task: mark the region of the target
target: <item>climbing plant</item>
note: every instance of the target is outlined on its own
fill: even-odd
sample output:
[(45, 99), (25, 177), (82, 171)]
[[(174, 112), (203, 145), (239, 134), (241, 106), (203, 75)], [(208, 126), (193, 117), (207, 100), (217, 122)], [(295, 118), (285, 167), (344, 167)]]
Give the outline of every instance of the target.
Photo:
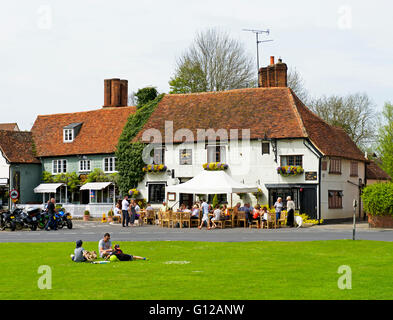
[(150, 101), (137, 110), (135, 113), (130, 115), (119, 139), (116, 152), (118, 177), (118, 184), (121, 192), (125, 193), (132, 188), (136, 188), (139, 182), (143, 180), (145, 172), (142, 170), (145, 164), (142, 158), (142, 154), (145, 144), (138, 142), (132, 142), (133, 139), (143, 127), (165, 94), (162, 94), (152, 101)]

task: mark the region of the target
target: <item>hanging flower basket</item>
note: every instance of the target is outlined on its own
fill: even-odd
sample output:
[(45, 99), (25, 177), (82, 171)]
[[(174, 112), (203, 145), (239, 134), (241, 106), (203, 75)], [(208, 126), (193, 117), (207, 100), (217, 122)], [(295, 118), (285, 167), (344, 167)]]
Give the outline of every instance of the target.
[(304, 169), (300, 166), (282, 166), (277, 168), (277, 173), (283, 176), (294, 176), (302, 174), (304, 171)]
[(228, 169), (228, 164), (219, 162), (210, 162), (212, 163), (207, 163), (203, 164), (203, 168), (206, 170), (213, 171), (224, 170)]
[(253, 192), (253, 194), (255, 197), (259, 197), (263, 195), (263, 191), (259, 188), (258, 188), (257, 192)]
[(139, 195), (139, 191), (136, 189), (130, 189), (128, 192), (131, 197), (135, 197)]
[(151, 164), (146, 166), (142, 168), (143, 172), (164, 172), (168, 169), (167, 168), (166, 166), (162, 164), (156, 165)]

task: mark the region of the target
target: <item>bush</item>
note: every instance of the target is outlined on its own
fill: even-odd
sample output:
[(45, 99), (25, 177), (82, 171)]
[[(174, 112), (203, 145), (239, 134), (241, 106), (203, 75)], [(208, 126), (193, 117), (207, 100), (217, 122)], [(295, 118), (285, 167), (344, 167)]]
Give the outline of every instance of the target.
[(84, 213), (85, 216), (89, 216), (90, 214), (91, 213), (87, 210), (85, 210)]
[(368, 186), (364, 188), (361, 196), (363, 201), (365, 211), (371, 215), (386, 215), (393, 216), (393, 182), (387, 183), (378, 183)]
[(114, 213), (112, 209), (110, 210), (109, 210), (107, 214), (109, 218), (110, 216), (113, 217), (114, 215)]

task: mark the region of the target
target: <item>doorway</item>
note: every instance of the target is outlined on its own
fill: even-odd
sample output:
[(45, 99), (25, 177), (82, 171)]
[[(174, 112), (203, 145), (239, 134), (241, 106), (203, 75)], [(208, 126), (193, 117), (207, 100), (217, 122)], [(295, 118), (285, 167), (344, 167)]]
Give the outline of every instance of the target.
[(311, 219), (317, 219), (317, 192), (316, 188), (302, 188), (299, 190), (300, 198), (300, 213), (304, 213), (308, 215)]

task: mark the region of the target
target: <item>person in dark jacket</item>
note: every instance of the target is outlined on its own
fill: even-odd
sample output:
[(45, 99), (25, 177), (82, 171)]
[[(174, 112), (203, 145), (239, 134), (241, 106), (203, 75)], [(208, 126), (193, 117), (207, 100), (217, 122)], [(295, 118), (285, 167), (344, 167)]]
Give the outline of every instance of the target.
[(49, 227), (52, 230), (57, 230), (57, 227), (55, 219), (55, 198), (51, 198), (51, 199), (48, 204), (47, 209), (49, 218), (45, 228), (46, 231), (49, 231)]
[[(117, 257), (120, 261), (125, 261), (142, 260), (147, 260), (149, 259), (145, 257), (135, 256), (123, 253), (123, 252), (118, 244), (117, 243), (114, 247), (114, 249), (111, 254), (111, 256), (113, 255)], [(108, 256), (105, 258), (106, 260), (110, 258), (110, 256)]]

